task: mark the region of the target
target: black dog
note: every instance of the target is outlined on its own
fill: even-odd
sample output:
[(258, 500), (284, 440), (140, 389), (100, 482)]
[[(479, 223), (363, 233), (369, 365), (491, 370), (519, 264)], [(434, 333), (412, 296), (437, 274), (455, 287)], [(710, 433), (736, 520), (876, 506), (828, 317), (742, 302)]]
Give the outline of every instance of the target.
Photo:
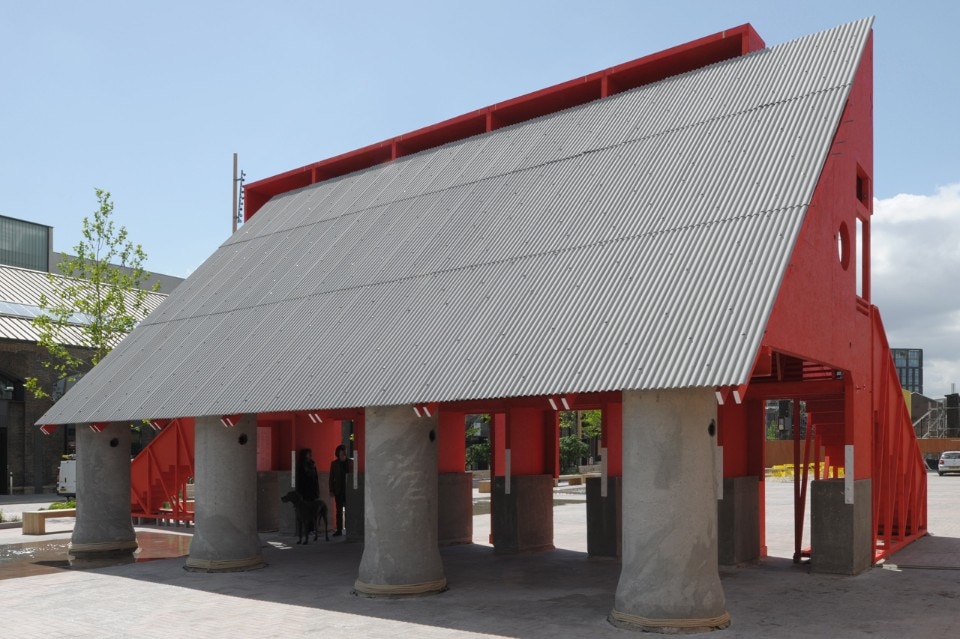
[(300, 494), (295, 491), (291, 491), (281, 497), (281, 502), (293, 504), (296, 516), (296, 526), (298, 538), (297, 544), (308, 544), (311, 528), (314, 533), (314, 541), (318, 540), (319, 523), (322, 519), (325, 536), (325, 540), (329, 541), (327, 514), (327, 505), (323, 500), (317, 500), (312, 502), (304, 501)]

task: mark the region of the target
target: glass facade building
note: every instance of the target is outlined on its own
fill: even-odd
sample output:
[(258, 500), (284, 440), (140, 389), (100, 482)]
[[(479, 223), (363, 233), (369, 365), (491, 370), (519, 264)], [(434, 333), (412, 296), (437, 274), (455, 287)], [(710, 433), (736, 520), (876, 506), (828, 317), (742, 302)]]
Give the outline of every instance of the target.
[(923, 353), (922, 349), (904, 349), (892, 348), (891, 350), (902, 388), (915, 393), (923, 394)]
[(47, 226), (4, 216), (0, 216), (0, 264), (41, 271), (49, 271), (49, 258), (52, 247), (52, 228)]

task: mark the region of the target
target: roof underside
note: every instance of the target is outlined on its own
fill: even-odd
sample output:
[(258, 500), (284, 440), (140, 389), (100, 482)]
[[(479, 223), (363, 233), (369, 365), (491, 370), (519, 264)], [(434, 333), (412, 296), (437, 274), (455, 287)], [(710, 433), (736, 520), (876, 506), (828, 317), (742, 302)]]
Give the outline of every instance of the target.
[(45, 424), (370, 406), (609, 390), (721, 386), (746, 383), (787, 263), (845, 102), (872, 23), (863, 20), (568, 110), (419, 153), (387, 164), (275, 197), (222, 246), (90, 374), (40, 420)]

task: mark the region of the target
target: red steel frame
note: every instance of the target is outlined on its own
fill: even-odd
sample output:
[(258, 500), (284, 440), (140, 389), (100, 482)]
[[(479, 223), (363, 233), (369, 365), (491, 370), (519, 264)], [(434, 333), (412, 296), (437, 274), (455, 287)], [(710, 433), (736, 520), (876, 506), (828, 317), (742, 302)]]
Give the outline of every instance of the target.
[(133, 517), (193, 521), (194, 512), (189, 506), (186, 494), (187, 481), (194, 476), (194, 419), (182, 418), (157, 423), (160, 432), (131, 463), (131, 513)]

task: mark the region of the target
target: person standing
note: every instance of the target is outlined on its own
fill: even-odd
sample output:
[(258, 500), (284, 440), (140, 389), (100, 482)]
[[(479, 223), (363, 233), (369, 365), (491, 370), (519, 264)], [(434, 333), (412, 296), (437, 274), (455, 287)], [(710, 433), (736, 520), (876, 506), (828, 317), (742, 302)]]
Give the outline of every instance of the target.
[(319, 475), (314, 461), (312, 457), (312, 449), (308, 448), (303, 448), (300, 452), (300, 459), (296, 471), (296, 490), (305, 501), (310, 502), (317, 500), (320, 495)]
[[(300, 458), (296, 470), (296, 491), (301, 497), (304, 503), (313, 505), (320, 498), (320, 489), (319, 476), (315, 462), (312, 457), (312, 448), (303, 448), (300, 452)], [(305, 535), (316, 529), (315, 515), (308, 517), (305, 528)], [(316, 513), (316, 506), (303, 510), (304, 513)]]
[(329, 474), (329, 491), (335, 500), (336, 516), (336, 530), (333, 536), (341, 536), (344, 528), (343, 520), (346, 496), (347, 474), (351, 472), (351, 462), (347, 458), (345, 445), (340, 444), (335, 451), (335, 459), (331, 462)]

